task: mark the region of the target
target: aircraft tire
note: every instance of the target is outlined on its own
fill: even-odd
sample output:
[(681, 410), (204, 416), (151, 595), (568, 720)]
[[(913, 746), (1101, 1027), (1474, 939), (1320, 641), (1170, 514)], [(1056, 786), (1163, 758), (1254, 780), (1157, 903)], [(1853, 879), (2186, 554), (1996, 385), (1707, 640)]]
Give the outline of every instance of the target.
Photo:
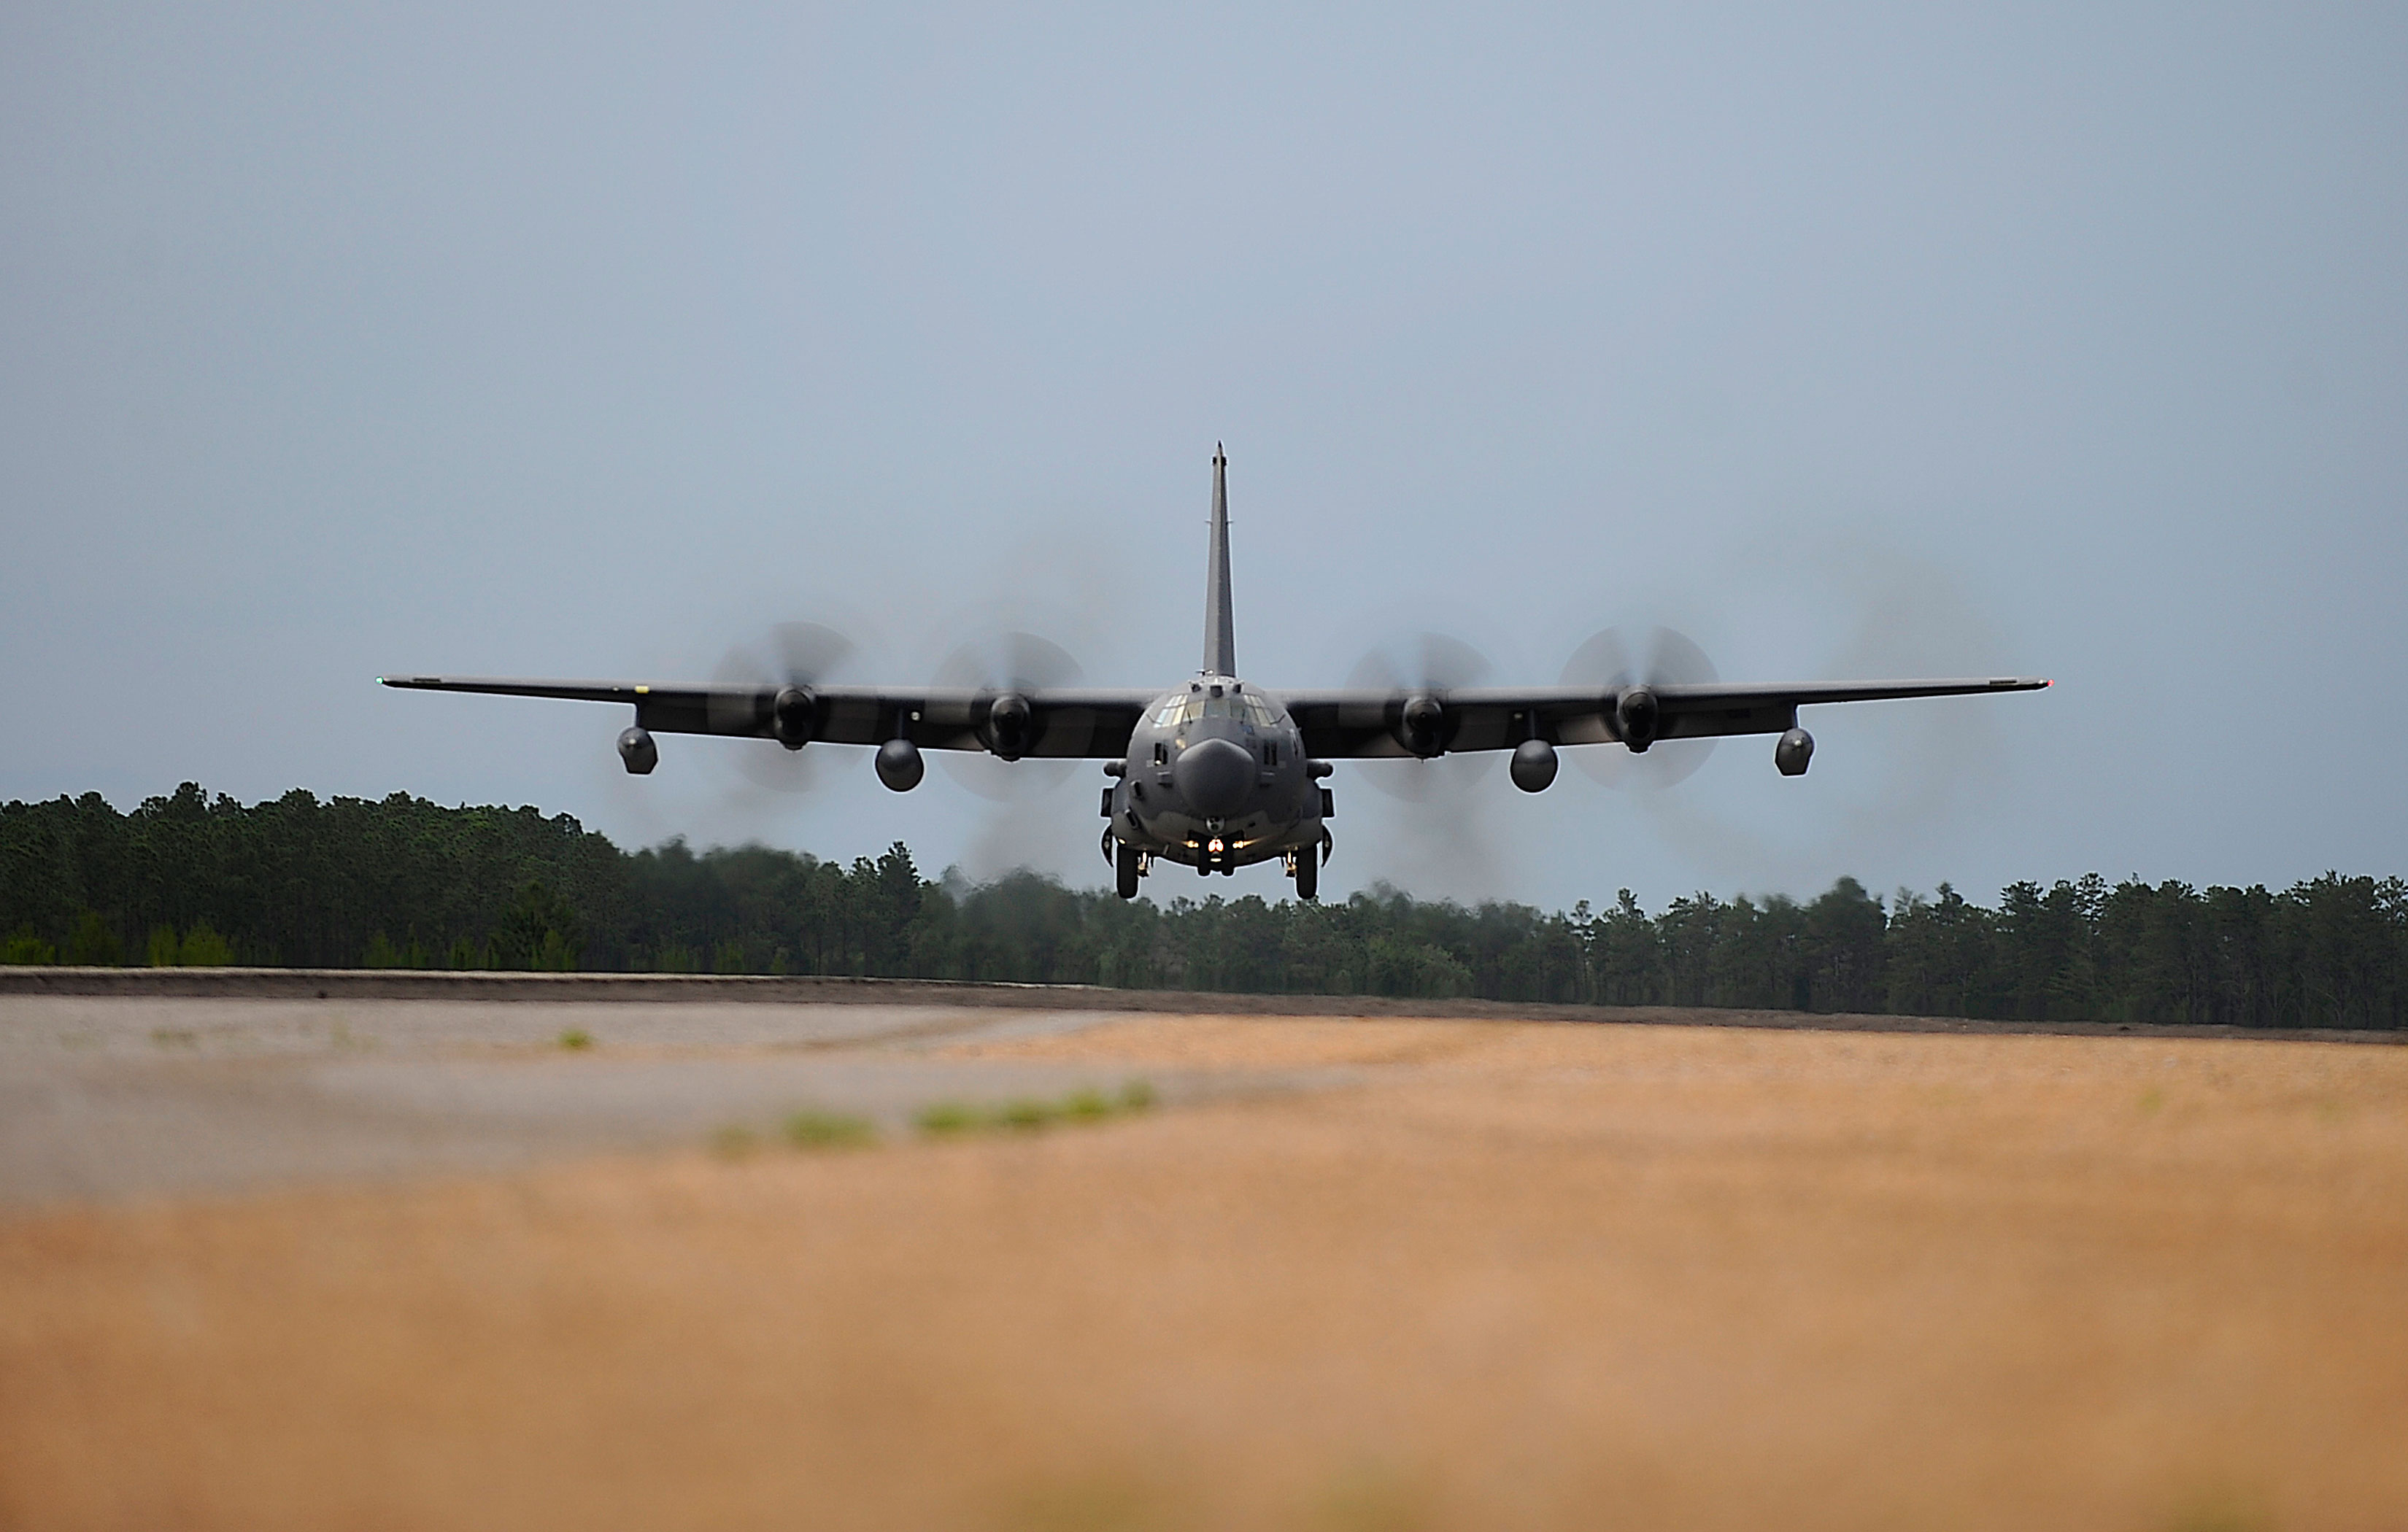
[(1135, 898), (1139, 891), (1140, 854), (1136, 847), (1125, 840), (1117, 844), (1115, 856), (1116, 890), (1119, 897), (1125, 900)]
[(1300, 902), (1315, 902), (1317, 898), (1317, 887), (1320, 849), (1317, 845), (1300, 849), (1297, 854), (1295, 877), (1297, 896)]

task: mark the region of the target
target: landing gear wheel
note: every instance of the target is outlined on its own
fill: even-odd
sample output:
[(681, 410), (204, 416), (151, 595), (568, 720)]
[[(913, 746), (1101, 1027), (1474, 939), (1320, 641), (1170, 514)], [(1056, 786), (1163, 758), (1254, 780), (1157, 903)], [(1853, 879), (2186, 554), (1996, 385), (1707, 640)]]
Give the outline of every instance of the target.
[(1118, 896), (1125, 900), (1136, 898), (1140, 874), (1140, 852), (1133, 845), (1123, 840), (1117, 844), (1115, 856), (1116, 890)]
[(1317, 900), (1317, 879), (1321, 849), (1315, 845), (1299, 849), (1296, 854), (1294, 872), (1297, 896), (1301, 902), (1313, 902)]

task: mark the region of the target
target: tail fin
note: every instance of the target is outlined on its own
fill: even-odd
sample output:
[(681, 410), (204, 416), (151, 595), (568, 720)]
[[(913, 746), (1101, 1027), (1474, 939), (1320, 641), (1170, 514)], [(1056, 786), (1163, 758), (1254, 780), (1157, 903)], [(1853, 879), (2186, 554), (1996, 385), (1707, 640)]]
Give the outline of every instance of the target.
[(1235, 668), (1226, 480), (1226, 458), (1220, 446), (1216, 443), (1211, 523), (1210, 560), (1206, 603), (1204, 666), (1205, 673), (1227, 676), (1235, 674)]

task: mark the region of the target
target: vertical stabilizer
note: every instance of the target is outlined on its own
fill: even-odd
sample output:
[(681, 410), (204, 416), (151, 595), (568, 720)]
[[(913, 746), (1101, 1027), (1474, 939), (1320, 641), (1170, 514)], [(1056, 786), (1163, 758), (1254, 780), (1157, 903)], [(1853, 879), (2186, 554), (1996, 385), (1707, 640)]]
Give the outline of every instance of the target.
[(1210, 555), (1205, 624), (1204, 672), (1230, 677), (1235, 672), (1226, 479), (1226, 459), (1221, 448), (1216, 444), (1211, 521)]

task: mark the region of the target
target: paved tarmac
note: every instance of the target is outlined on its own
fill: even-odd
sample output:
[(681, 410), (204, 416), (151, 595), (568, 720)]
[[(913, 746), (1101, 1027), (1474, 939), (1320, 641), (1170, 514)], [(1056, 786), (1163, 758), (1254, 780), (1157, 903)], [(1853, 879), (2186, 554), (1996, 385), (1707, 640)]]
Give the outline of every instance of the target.
[[(801, 1110), (863, 1118), (892, 1134), (940, 1102), (991, 1110), (1018, 1099), (1058, 1100), (1078, 1090), (1121, 1091), (1136, 1074), (1092, 1066), (940, 1056), (939, 1047), (1070, 1032), (1126, 1018), (1115, 1012), (920, 1005), (428, 1000), (52, 996), (0, 995), (0, 1205), (28, 1206), (509, 1168), (598, 1153), (695, 1146), (734, 1129), (773, 1138), (781, 1120)], [(1167, 1104), (1328, 1082), (1332, 1070), (1226, 1069), (1148, 1071), (1143, 1082)]]

